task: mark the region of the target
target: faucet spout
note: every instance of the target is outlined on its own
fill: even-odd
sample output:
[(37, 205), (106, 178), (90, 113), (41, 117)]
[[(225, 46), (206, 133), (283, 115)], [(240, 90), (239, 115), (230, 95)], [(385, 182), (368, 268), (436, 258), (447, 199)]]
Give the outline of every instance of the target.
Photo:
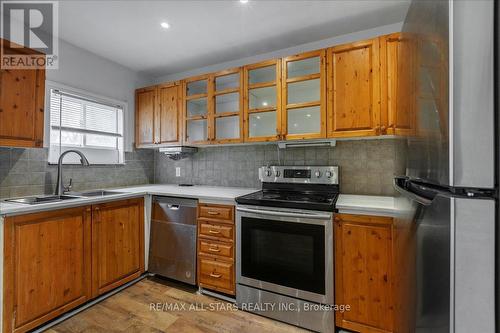
[(56, 184), (55, 195), (62, 195), (64, 192), (64, 187), (62, 177), (62, 164), (64, 156), (65, 156), (69, 153), (75, 153), (79, 155), (80, 157), (80, 161), (81, 165), (85, 166), (89, 166), (90, 165), (88, 160), (83, 153), (77, 150), (68, 150), (60, 154), (60, 156), (58, 162), (57, 180)]

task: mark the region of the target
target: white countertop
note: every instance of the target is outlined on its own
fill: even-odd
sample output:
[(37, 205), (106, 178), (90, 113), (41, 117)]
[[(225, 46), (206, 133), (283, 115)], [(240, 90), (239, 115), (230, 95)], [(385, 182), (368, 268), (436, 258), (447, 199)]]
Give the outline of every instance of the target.
[(336, 207), (340, 213), (368, 215), (389, 216), (395, 216), (397, 212), (395, 197), (383, 196), (353, 195), (347, 194), (341, 194), (337, 200)]
[[(124, 187), (111, 189), (109, 190), (123, 192), (119, 194), (102, 197), (92, 197), (33, 205), (15, 203), (0, 201), (0, 215), (15, 215), (33, 212), (72, 207), (102, 202), (135, 197), (146, 195), (158, 195), (200, 199), (200, 202), (229, 204), (233, 204), (236, 197), (248, 194), (256, 191), (259, 189), (212, 186), (197, 186), (183, 187), (173, 184), (151, 184), (131, 187)], [(336, 204), (339, 213), (388, 216), (394, 216), (396, 213), (395, 198), (383, 196), (373, 196), (340, 194)]]
[(199, 199), (201, 202), (234, 204), (234, 200), (236, 197), (248, 194), (256, 191), (259, 189), (230, 187), (208, 186), (197, 186), (183, 187), (172, 184), (152, 184), (150, 185), (143, 185), (131, 187), (114, 188), (108, 190), (123, 192), (119, 194), (102, 197), (92, 197), (75, 199), (48, 203), (31, 205), (0, 201), (0, 215), (16, 215), (33, 212), (37, 212), (55, 209), (66, 208), (102, 202), (135, 197), (146, 195), (158, 195), (191, 198)]

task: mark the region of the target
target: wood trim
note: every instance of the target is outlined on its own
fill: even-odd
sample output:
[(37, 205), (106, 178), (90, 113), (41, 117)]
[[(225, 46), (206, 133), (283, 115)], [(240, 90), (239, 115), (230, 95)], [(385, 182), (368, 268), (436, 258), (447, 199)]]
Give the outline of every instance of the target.
[(204, 93), (200, 94), (190, 95), (188, 96), (187, 94), (185, 100), (187, 101), (199, 99), (206, 98), (208, 97), (208, 95), (207, 93)]
[(248, 86), (248, 90), (264, 88), (268, 87), (272, 87), (277, 85), (277, 82), (275, 81), (269, 81), (271, 82), (266, 82), (250, 84), (246, 85)]
[(276, 105), (275, 107), (260, 108), (254, 109), (250, 109), (246, 112), (248, 112), (248, 114), (255, 113), (263, 113), (267, 112), (276, 111), (277, 109)]
[(321, 73), (314, 73), (316, 74), (311, 74), (304, 76), (289, 78), (286, 81), (286, 83), (294, 83), (312, 80), (319, 79), (321, 78)]
[(288, 110), (293, 109), (310, 107), (319, 106), (321, 106), (321, 101), (314, 101), (312, 102), (307, 102), (288, 104), (287, 107)]
[(240, 90), (240, 88), (229, 88), (224, 90), (216, 91), (214, 92), (214, 96), (218, 96), (228, 94), (234, 93), (238, 93)]
[[(283, 83), (282, 85), (281, 108), (282, 112), (281, 119), (281, 135), (284, 140), (300, 140), (311, 139), (326, 138), (327, 134), (327, 115), (326, 96), (327, 92), (326, 77), (326, 49), (323, 49), (295, 55), (283, 58), (282, 65), (282, 72), (281, 79)], [(289, 80), (287, 74), (287, 64), (289, 62), (307, 59), (319, 56), (320, 60), (320, 70), (319, 75), (320, 81), (320, 101), (311, 103), (312, 102), (291, 104), (287, 104), (288, 88), (288, 83), (297, 81)], [(288, 109), (291, 109), (301, 107), (316, 106), (320, 105), (320, 132), (314, 133), (288, 134)], [(318, 74), (314, 74), (312, 77), (316, 80)], [(306, 78), (306, 76), (298, 78), (298, 81), (302, 81), (301, 79)]]
[(230, 112), (218, 113), (214, 114), (214, 118), (228, 117), (233, 116), (239, 116), (240, 114), (240, 112), (236, 111), (234, 112)]
[(37, 142), (32, 140), (26, 139), (0, 139), (0, 147), (4, 146), (5, 147), (10, 147), (8, 146), (16, 147), (20, 147), (31, 148), (38, 147)]
[[(380, 86), (380, 81), (379, 38), (375, 38), (336, 46), (327, 49), (328, 89), (328, 116), (327, 125), (328, 131), (327, 135), (329, 138), (344, 137), (352, 137), (375, 136), (380, 135)], [(334, 109), (334, 93), (335, 89), (334, 78), (334, 74), (335, 66), (333, 62), (333, 56), (337, 53), (364, 48), (371, 47), (371, 68), (372, 90), (370, 94), (372, 101), (371, 108), (373, 128), (368, 128), (352, 130), (336, 130), (335, 118), (334, 115), (338, 111)]]

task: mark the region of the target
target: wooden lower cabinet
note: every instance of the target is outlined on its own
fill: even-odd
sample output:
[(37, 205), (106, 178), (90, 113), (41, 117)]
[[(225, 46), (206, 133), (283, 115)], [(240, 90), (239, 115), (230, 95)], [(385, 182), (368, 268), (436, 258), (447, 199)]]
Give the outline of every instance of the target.
[(97, 296), (137, 277), (144, 271), (144, 239), (143, 198), (119, 201), (93, 206), (86, 206), (8, 217), (4, 221), (3, 318), (3, 333), (26, 332), (88, 301)]
[(92, 269), (93, 273), (92, 290), (93, 296), (98, 296), (111, 290), (140, 276), (144, 270), (144, 211), (143, 198), (104, 203), (92, 207)]
[(234, 247), (235, 243), (234, 206), (225, 205), (199, 204), (198, 209), (198, 237), (197, 272), (198, 285), (203, 288), (231, 295), (235, 295), (235, 274)]
[(399, 225), (398, 221), (390, 217), (338, 214), (335, 219), (335, 304), (350, 305), (350, 311), (336, 312), (336, 326), (357, 332), (366, 333), (406, 333), (411, 332), (413, 312), (411, 308), (412, 301), (411, 290), (411, 271), (414, 261), (414, 256), (411, 250), (414, 246), (413, 234), (411, 225)]
[(90, 206), (82, 207), (11, 217), (5, 218), (4, 233), (4, 289), (3, 332), (25, 332), (89, 300), (91, 295), (91, 212)]

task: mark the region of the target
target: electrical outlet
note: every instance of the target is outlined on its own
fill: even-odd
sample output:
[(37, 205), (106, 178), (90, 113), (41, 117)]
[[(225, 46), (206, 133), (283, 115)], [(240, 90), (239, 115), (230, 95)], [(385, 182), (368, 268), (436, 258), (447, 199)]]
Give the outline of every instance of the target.
[(176, 167), (175, 169), (176, 173), (176, 177), (180, 177), (181, 175), (181, 169), (180, 167)]

